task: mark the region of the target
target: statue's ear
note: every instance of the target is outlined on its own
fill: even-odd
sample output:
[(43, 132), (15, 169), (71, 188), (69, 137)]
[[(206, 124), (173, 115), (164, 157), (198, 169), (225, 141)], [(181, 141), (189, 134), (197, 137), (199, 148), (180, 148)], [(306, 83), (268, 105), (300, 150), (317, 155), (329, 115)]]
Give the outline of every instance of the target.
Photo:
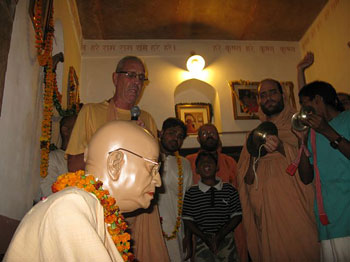
[(107, 162), (107, 171), (110, 178), (114, 181), (118, 180), (121, 172), (121, 169), (124, 163), (124, 156), (123, 152), (119, 151), (113, 151), (108, 155)]

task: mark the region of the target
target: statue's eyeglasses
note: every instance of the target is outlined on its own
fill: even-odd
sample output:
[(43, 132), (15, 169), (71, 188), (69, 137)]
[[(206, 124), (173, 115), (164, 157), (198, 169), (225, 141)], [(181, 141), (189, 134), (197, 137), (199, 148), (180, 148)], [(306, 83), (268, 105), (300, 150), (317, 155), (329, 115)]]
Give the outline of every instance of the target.
[(141, 81), (146, 81), (148, 80), (145, 75), (146, 74), (140, 73), (142, 74), (139, 74), (135, 72), (121, 71), (117, 71), (119, 72), (115, 72), (119, 74), (124, 74), (130, 79), (136, 79), (136, 78)]
[(151, 171), (151, 176), (154, 177), (158, 174), (160, 167), (161, 163), (154, 161), (150, 159), (144, 157), (138, 154), (127, 149), (122, 148), (118, 148), (118, 149), (108, 152), (108, 154), (110, 154), (117, 151), (124, 151), (129, 153), (135, 156), (144, 160), (145, 161), (153, 164)]

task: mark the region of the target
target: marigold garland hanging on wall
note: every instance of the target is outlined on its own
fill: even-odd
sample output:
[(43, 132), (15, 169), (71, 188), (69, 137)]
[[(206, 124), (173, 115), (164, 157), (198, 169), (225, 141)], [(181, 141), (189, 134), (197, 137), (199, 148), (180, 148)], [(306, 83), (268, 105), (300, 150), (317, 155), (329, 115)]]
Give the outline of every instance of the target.
[(53, 4), (49, 5), (49, 9), (51, 6), (51, 10), (48, 11), (49, 17), (48, 16), (49, 21), (49, 25), (47, 28), (47, 32), (43, 32), (42, 19), (42, 0), (37, 0), (35, 3), (34, 14), (33, 21), (34, 19), (34, 24), (36, 43), (37, 52), (38, 60), (40, 66), (45, 66), (48, 62), (49, 57), (51, 57), (52, 51), (52, 42), (54, 34), (53, 10)]
[(34, 22), (37, 52), (39, 65), (44, 67), (45, 76), (44, 83), (43, 108), (43, 117), (41, 126), (41, 130), (40, 145), (41, 153), (40, 174), (42, 177), (46, 177), (47, 173), (49, 156), (49, 152), (51, 136), (51, 125), (53, 110), (53, 93), (55, 82), (55, 75), (53, 71), (52, 64), (52, 44), (54, 23), (53, 20), (53, 5), (50, 5), (51, 9), (49, 12), (49, 27), (45, 40), (44, 38), (44, 34), (41, 23), (42, 9), (42, 1), (38, 0), (35, 5), (34, 18)]
[(46, 27), (47, 32), (43, 32), (42, 19), (42, 0), (37, 0), (35, 3), (33, 20), (34, 24), (36, 42), (36, 46), (39, 65), (44, 67), (45, 76), (44, 81), (43, 108), (43, 117), (41, 127), (40, 147), (41, 153), (40, 173), (41, 177), (46, 177), (48, 168), (51, 136), (52, 134), (52, 125), (53, 105), (57, 110), (61, 117), (62, 116), (77, 114), (80, 108), (79, 106), (80, 102), (78, 83), (76, 73), (70, 67), (69, 78), (69, 85), (68, 87), (69, 97), (73, 97), (72, 91), (75, 97), (74, 101), (69, 104), (67, 110), (63, 110), (61, 104), (62, 97), (57, 87), (56, 74), (53, 68), (53, 64), (52, 53), (54, 32), (53, 7), (53, 3), (49, 5), (50, 10), (48, 10), (49, 17), (48, 18), (48, 27)]

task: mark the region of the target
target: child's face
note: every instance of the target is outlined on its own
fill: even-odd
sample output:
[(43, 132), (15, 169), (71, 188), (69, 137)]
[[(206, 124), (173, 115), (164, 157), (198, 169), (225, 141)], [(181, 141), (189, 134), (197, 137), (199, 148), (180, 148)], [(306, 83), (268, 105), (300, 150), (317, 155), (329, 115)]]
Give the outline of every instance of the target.
[(196, 170), (199, 175), (200, 173), (201, 178), (215, 178), (215, 175), (217, 170), (215, 161), (212, 157), (208, 156), (204, 156), (200, 157), (199, 161), (198, 161)]

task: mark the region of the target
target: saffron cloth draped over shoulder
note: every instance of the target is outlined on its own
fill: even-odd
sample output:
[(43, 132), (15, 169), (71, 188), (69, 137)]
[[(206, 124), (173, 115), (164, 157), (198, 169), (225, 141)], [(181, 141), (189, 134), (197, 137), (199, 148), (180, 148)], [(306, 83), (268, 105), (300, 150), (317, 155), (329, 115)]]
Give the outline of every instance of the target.
[(292, 177), (285, 171), (289, 164), (296, 158), (298, 150), (298, 145), (296, 136), (291, 131), (291, 118), (295, 110), (291, 108), (289, 104), (285, 102), (284, 109), (275, 117), (267, 119), (267, 116), (262, 113), (260, 108), (258, 115), (261, 121), (270, 121), (274, 123), (278, 129), (278, 135), (283, 144), (285, 156), (278, 152), (269, 153), (259, 159), (256, 172), (258, 179), (258, 184), (255, 178), (254, 183), (250, 185), (244, 182), (244, 178), (250, 165), (250, 157), (245, 144), (242, 150), (238, 165), (238, 187), (243, 213), (243, 222), (247, 236), (248, 249), (251, 257), (254, 262), (261, 261), (271, 262), (276, 261), (319, 261), (319, 246), (317, 238), (317, 232), (313, 210), (314, 193), (312, 185), (305, 185), (301, 182), (298, 172)]

